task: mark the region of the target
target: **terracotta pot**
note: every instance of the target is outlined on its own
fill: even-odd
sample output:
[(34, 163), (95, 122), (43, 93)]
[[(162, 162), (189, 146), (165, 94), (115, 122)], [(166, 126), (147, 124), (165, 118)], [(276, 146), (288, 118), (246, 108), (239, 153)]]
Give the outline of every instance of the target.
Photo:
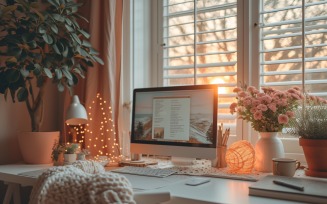
[(326, 177), (327, 179), (327, 156), (326, 158), (327, 152), (327, 140), (307, 139), (300, 138), (299, 141), (300, 146), (302, 146), (306, 160), (308, 165), (308, 169), (305, 172), (307, 176), (320, 177)]
[(59, 138), (60, 132), (58, 131), (56, 132), (23, 132), (19, 134), (18, 135), (18, 141), (19, 145), (23, 158), (24, 162), (31, 164), (47, 164), (52, 163), (51, 155), (53, 146), (55, 142), (59, 140)]

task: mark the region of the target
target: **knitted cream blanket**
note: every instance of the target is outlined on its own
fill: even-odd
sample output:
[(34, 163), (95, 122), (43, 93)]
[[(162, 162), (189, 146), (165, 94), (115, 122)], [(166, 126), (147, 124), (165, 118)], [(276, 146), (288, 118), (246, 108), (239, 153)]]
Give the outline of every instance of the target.
[(79, 161), (71, 165), (57, 167), (51, 168), (45, 172), (38, 178), (37, 182), (34, 186), (30, 198), (30, 204), (91, 204), (118, 203), (135, 204), (132, 188), (130, 182), (125, 177), (115, 173), (105, 172), (104, 167), (94, 161)]

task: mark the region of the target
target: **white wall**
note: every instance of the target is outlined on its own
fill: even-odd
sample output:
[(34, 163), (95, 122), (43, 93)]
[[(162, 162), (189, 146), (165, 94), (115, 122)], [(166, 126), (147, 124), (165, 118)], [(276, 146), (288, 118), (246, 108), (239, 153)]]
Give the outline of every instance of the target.
[[(0, 164), (11, 163), (21, 160), (20, 152), (18, 147), (17, 136), (17, 132), (25, 131), (29, 131), (31, 130), (29, 117), (28, 112), (25, 106), (25, 103), (21, 102), (12, 103), (12, 99), (8, 97), (6, 102), (2, 94), (0, 94)], [(59, 102), (59, 94), (55, 85), (49, 80), (47, 84), (45, 93), (44, 102), (45, 107), (44, 111), (44, 122), (41, 128), (41, 131), (50, 131), (59, 130), (60, 126), (59, 125), (60, 120), (58, 120), (59, 114), (59, 110), (58, 106)]]

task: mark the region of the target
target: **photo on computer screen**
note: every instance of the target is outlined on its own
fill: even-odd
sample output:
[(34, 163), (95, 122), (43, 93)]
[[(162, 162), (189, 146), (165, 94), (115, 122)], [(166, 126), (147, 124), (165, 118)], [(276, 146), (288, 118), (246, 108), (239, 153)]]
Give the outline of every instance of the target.
[(143, 89), (134, 93), (133, 128), (132, 140), (135, 141), (150, 142), (184, 144), (182, 143), (189, 144), (210, 145), (215, 144), (216, 137), (213, 129), (216, 122), (217, 112), (215, 103), (216, 99), (216, 89), (212, 88), (197, 88), (184, 89), (180, 88), (176, 90), (172, 88), (154, 90)]

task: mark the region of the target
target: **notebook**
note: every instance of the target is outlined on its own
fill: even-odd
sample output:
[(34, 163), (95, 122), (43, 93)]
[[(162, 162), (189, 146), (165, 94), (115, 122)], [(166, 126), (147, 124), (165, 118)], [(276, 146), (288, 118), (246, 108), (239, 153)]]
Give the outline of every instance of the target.
[[(249, 195), (274, 198), (288, 200), (313, 203), (327, 203), (327, 181), (310, 179), (289, 177), (267, 175), (269, 176), (264, 177), (260, 180), (249, 187)], [(303, 191), (298, 189), (293, 188), (282, 185), (275, 184), (274, 181), (281, 181), (287, 184), (289, 184), (303, 188)]]

